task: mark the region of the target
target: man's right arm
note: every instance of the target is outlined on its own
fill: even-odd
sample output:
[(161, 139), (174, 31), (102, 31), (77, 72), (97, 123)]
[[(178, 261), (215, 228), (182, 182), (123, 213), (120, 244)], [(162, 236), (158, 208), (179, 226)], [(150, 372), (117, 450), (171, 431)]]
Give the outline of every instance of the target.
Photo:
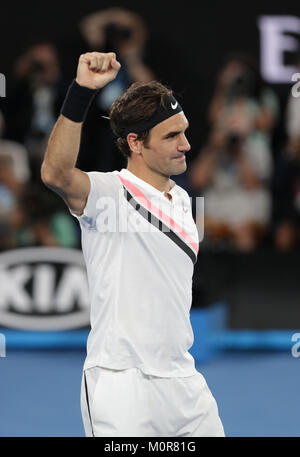
[[(73, 116), (69, 108), (70, 116), (60, 115), (56, 123), (50, 136), (41, 171), (42, 180), (46, 186), (58, 193), (65, 201), (71, 210), (73, 212), (79, 216), (82, 214), (86, 204), (90, 189), (90, 183), (88, 175), (84, 172), (75, 167), (80, 145), (81, 133), (83, 121), (78, 119), (77, 114), (79, 113), (74, 113), (74, 120), (69, 119)], [(103, 87), (115, 78), (120, 68), (120, 64), (117, 61), (114, 53), (101, 53), (93, 52), (80, 55), (77, 71), (76, 83), (79, 87), (95, 90)]]
[(42, 180), (46, 186), (56, 192), (65, 200), (71, 211), (80, 216), (83, 212), (90, 189), (89, 177), (86, 173), (76, 168), (75, 165), (79, 151), (82, 123), (74, 122), (61, 115), (60, 115), (54, 127), (49, 140), (41, 171)]

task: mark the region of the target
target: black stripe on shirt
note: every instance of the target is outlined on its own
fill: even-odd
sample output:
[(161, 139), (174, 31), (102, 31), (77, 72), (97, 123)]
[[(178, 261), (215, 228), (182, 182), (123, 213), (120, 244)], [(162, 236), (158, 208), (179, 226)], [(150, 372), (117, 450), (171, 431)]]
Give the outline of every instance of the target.
[(135, 199), (127, 189), (124, 185), (124, 192), (125, 196), (128, 201), (136, 211), (150, 223), (167, 236), (180, 248), (189, 256), (194, 264), (196, 264), (197, 256), (193, 250), (171, 229), (166, 225), (158, 218), (145, 208), (139, 203)]
[(84, 371), (84, 376), (85, 390), (86, 400), (88, 412), (90, 422), (91, 426), (92, 435), (93, 437), (95, 436), (94, 434), (92, 421), (91, 417), (89, 401), (88, 394), (87, 384), (86, 377), (86, 375)]

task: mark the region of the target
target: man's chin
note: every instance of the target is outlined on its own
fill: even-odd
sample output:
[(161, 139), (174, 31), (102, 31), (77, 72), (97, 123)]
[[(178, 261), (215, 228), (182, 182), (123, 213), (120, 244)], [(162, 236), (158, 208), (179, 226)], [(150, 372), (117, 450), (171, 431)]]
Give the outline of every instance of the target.
[(185, 172), (187, 168), (187, 165), (185, 161), (183, 163), (179, 165), (179, 163), (175, 168), (174, 166), (172, 172), (173, 173), (169, 174), (175, 176), (181, 174)]

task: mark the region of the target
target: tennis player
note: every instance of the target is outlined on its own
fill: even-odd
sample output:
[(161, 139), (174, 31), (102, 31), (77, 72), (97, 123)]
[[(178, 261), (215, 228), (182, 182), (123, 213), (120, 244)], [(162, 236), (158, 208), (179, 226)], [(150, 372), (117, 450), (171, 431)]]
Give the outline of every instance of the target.
[(185, 154), (191, 149), (185, 134), (188, 122), (180, 105), (170, 90), (158, 82), (135, 83), (113, 103), (110, 112), (110, 123), (119, 148), (128, 158), (128, 168), (107, 173), (95, 171), (86, 173), (76, 168), (82, 127), (88, 109), (97, 91), (116, 78), (120, 65), (114, 53), (93, 52), (80, 55), (76, 78), (69, 88), (59, 117), (51, 134), (42, 167), (42, 181), (65, 200), (71, 213), (79, 220), (82, 236), (82, 247), (87, 269), (91, 304), (91, 329), (87, 344), (87, 355), (83, 369), (81, 396), (81, 409), (86, 436), (177, 437), (225, 436), (216, 402), (203, 376), (196, 370), (194, 359), (188, 351), (194, 341), (189, 315), (192, 297), (192, 276), (198, 250), (198, 233), (192, 217), (189, 195), (169, 178), (186, 170)]

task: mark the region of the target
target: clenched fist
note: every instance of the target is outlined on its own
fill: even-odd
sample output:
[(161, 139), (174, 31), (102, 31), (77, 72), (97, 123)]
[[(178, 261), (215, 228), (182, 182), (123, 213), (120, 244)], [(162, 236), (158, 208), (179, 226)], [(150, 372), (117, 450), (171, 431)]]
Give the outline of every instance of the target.
[(108, 53), (90, 52), (81, 55), (78, 62), (76, 81), (79, 85), (94, 89), (98, 89), (103, 87), (111, 81), (115, 79), (121, 66), (119, 62), (116, 59), (116, 54), (112, 52)]

